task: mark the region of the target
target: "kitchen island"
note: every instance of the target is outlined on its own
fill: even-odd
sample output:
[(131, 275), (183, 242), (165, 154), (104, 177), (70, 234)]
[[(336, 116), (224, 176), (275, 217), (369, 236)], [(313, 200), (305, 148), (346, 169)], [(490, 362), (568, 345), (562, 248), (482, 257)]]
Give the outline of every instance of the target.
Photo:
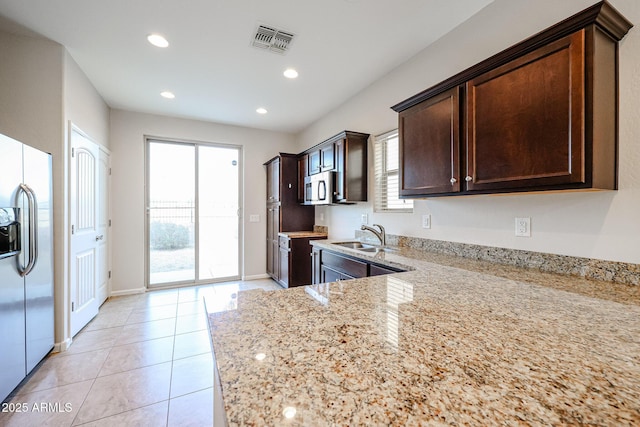
[(295, 425), (304, 426), (347, 425), (605, 425), (640, 425), (640, 300), (637, 286), (619, 285), (461, 259), (407, 249), (396, 252), (365, 255), (333, 245), (331, 241), (319, 241), (315, 245), (413, 271), (388, 275), (275, 291), (241, 291), (223, 311), (209, 310), (209, 323), (216, 365), (216, 373), (227, 425)]

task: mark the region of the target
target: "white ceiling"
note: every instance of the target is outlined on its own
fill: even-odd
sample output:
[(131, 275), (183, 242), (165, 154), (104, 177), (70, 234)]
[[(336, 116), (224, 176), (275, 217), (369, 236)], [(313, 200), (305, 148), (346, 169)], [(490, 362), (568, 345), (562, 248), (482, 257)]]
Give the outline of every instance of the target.
[[(137, 0), (0, 0), (0, 15), (65, 46), (111, 108), (198, 119), (285, 132), (300, 131), (473, 15), (494, 0)], [(281, 55), (250, 47), (258, 22), (292, 32), (296, 36), (288, 53)], [(149, 33), (160, 33), (168, 39), (170, 45), (166, 50), (153, 47), (145, 40)], [(301, 75), (295, 80), (284, 79), (282, 72), (288, 67), (295, 67)], [(166, 90), (174, 92), (176, 96), (172, 101), (161, 98), (159, 93)], [(262, 106), (270, 112), (262, 117), (254, 111)]]

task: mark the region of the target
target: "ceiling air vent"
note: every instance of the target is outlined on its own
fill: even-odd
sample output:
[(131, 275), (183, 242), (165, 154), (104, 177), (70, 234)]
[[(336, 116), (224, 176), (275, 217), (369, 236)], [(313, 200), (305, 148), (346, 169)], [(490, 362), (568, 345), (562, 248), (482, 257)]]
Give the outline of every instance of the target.
[(272, 51), (278, 53), (284, 54), (288, 49), (293, 39), (294, 35), (288, 32), (287, 32), (263, 25), (259, 25), (256, 31), (252, 44), (255, 47)]

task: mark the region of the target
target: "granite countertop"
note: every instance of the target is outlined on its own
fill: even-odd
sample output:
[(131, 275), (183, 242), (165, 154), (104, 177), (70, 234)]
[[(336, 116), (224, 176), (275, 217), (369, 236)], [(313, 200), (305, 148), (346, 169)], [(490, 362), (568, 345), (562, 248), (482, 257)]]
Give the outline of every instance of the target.
[(333, 245), (331, 241), (313, 241), (315, 245), (387, 265), (412, 270), (402, 273), (275, 291), (252, 290), (237, 293), (227, 311), (209, 312), (209, 324), (228, 425), (280, 425), (313, 426), (338, 425), (640, 425), (640, 307), (637, 286), (617, 285), (478, 262), (409, 249), (371, 255)]
[(310, 231), (294, 231), (292, 232), (279, 232), (279, 235), (288, 237), (293, 239), (296, 238), (326, 238), (328, 234), (324, 232)]

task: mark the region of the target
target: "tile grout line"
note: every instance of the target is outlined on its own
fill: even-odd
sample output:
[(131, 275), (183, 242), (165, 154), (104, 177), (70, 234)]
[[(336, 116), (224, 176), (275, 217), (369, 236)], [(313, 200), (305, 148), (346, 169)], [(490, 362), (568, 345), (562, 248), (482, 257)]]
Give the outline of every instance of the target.
[(178, 316), (179, 296), (179, 290), (177, 294), (176, 313), (174, 327), (173, 340), (171, 360), (171, 370), (169, 378), (169, 384), (167, 408), (165, 426), (169, 426), (169, 420), (171, 408), (171, 392), (173, 380), (174, 366), (174, 362), (176, 342), (177, 320)]

